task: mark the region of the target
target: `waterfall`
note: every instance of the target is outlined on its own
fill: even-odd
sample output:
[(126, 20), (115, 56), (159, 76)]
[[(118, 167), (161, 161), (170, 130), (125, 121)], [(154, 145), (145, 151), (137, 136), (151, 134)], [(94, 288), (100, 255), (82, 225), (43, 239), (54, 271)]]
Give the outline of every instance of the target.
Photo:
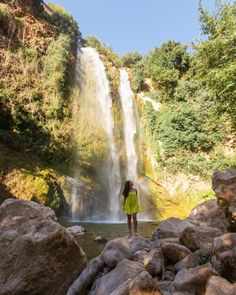
[(135, 137), (137, 133), (137, 129), (135, 116), (134, 109), (134, 95), (131, 88), (129, 79), (127, 71), (121, 68), (120, 73), (120, 84), (119, 91), (124, 118), (124, 135), (126, 154), (127, 163), (126, 170), (126, 179), (129, 179), (136, 183), (138, 179), (137, 170), (138, 158), (135, 143)]
[[(83, 104), (83, 100), (88, 100), (86, 109), (91, 109), (91, 112), (87, 111), (86, 116), (88, 116), (87, 121), (84, 125), (93, 124), (93, 129), (90, 137), (93, 137), (93, 132), (95, 133), (99, 126), (100, 123), (107, 139), (108, 148), (106, 157), (104, 155), (104, 160), (106, 163), (106, 168), (102, 167), (98, 174), (102, 174), (104, 179), (102, 186), (103, 186), (108, 198), (106, 203), (106, 199), (102, 205), (102, 197), (97, 199), (98, 205), (97, 209), (94, 203), (94, 212), (91, 213), (96, 215), (99, 207), (108, 207), (109, 212), (106, 212), (106, 216), (102, 218), (108, 221), (118, 221), (119, 217), (119, 207), (118, 196), (120, 192), (121, 181), (120, 178), (120, 169), (119, 156), (116, 149), (114, 133), (114, 123), (112, 109), (112, 98), (110, 92), (109, 82), (107, 78), (104, 65), (95, 49), (87, 47), (81, 49), (79, 53), (79, 64), (80, 70), (77, 78), (80, 80), (81, 104)], [(84, 114), (79, 114), (81, 123), (85, 116)], [(72, 204), (72, 208), (76, 208), (76, 204)], [(79, 201), (74, 197), (74, 203)], [(92, 105), (96, 104), (92, 109)]]
[(140, 215), (140, 220), (150, 220), (152, 214), (150, 208), (150, 202), (148, 186), (148, 182), (146, 178), (138, 178), (138, 159), (139, 159), (136, 147), (137, 145), (137, 137), (138, 133), (135, 112), (135, 97), (131, 87), (127, 71), (121, 68), (120, 73), (120, 83), (119, 92), (122, 108), (123, 113), (124, 135), (126, 155), (126, 179), (133, 181), (138, 191), (139, 199), (141, 203), (142, 211)]

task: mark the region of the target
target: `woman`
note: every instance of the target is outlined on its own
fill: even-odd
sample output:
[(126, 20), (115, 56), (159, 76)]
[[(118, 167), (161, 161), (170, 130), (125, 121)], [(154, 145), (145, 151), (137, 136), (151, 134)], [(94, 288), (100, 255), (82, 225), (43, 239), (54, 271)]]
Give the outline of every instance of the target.
[(134, 232), (136, 236), (137, 234), (137, 213), (141, 212), (141, 210), (139, 206), (138, 199), (137, 191), (133, 186), (133, 185), (132, 181), (128, 180), (125, 183), (123, 194), (124, 198), (124, 204), (123, 209), (124, 211), (127, 215), (128, 228), (129, 232), (129, 237), (133, 236), (132, 235), (132, 223), (131, 218), (133, 218)]

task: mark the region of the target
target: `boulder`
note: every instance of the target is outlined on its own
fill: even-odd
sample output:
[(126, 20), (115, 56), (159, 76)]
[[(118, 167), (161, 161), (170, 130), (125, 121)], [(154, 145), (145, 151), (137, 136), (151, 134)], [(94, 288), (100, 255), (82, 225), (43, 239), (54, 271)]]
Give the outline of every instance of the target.
[(161, 242), (161, 247), (163, 255), (170, 261), (173, 263), (175, 263), (183, 259), (191, 253), (191, 252), (189, 249), (182, 245), (174, 243), (163, 242), (162, 244)]
[(86, 256), (73, 236), (66, 231), (66, 229), (51, 219), (55, 217), (49, 209), (35, 203), (27, 201), (13, 199), (7, 200), (0, 206), (0, 284), (0, 294), (40, 294), (49, 295), (53, 294), (64, 295), (73, 281), (82, 271), (85, 267), (87, 261)]
[(194, 226), (196, 227), (187, 227), (183, 232), (180, 237), (180, 242), (185, 246), (192, 251), (195, 251), (199, 249), (210, 250), (212, 249), (213, 245), (213, 241), (215, 237), (222, 235), (222, 232), (218, 229), (210, 227), (198, 226), (200, 227)]
[(216, 199), (211, 199), (200, 204), (193, 209), (192, 210), (190, 214), (189, 218), (195, 225), (199, 225), (203, 226), (212, 227), (216, 228), (222, 231), (222, 233), (227, 233), (229, 226), (230, 228), (230, 224), (227, 218), (226, 218), (224, 210), (218, 206), (217, 201)]
[(100, 236), (96, 236), (94, 240), (94, 242), (98, 243), (99, 244), (104, 244), (108, 241), (106, 239), (99, 235)]
[(142, 250), (146, 250), (149, 251), (151, 249), (152, 245), (151, 241), (141, 236), (133, 236), (128, 240), (129, 242), (129, 246), (133, 254), (138, 251)]
[(160, 290), (158, 285), (151, 275), (144, 271), (139, 274), (132, 280), (128, 280), (122, 285), (110, 294), (111, 295), (160, 295), (164, 294), (160, 291)]
[(234, 229), (236, 226), (236, 169), (227, 169), (225, 170), (217, 171), (213, 174), (212, 179), (212, 187), (216, 194), (217, 202), (217, 203), (225, 212), (227, 218), (229, 222), (232, 226)]
[(144, 269), (143, 265), (137, 262), (132, 261), (125, 259), (122, 260), (122, 261), (118, 263), (116, 267), (112, 271), (107, 274), (100, 277), (96, 280), (90, 293), (90, 295), (109, 295), (128, 281), (131, 282), (131, 280), (138, 276), (138, 274), (144, 271)]
[(151, 239), (153, 241), (158, 240), (156, 239), (174, 238), (178, 238), (186, 228), (193, 226), (190, 222), (180, 220), (180, 219), (172, 217), (162, 222), (161, 223), (157, 228), (156, 232), (153, 235)]
[(172, 283), (174, 282), (167, 280), (163, 280), (165, 281), (156, 281), (159, 288), (163, 294), (164, 295), (171, 295)]
[(105, 264), (106, 265), (111, 269), (115, 267), (117, 264), (117, 263), (126, 258), (129, 259), (132, 257), (132, 253), (130, 248), (128, 240), (125, 238), (117, 238), (108, 242), (105, 248), (102, 253), (102, 258)]
[(214, 253), (217, 255), (224, 251), (231, 250), (236, 247), (236, 233), (227, 233), (225, 234), (215, 238), (213, 242)]
[(235, 295), (236, 293), (236, 287), (228, 282), (228, 281), (221, 277), (215, 276), (211, 276), (208, 280), (206, 287), (206, 291), (204, 295), (223, 295), (221, 294), (228, 295)]
[(145, 268), (152, 276), (156, 276), (160, 274), (164, 277), (165, 273), (165, 269), (164, 258), (161, 249), (152, 249), (144, 258), (144, 264)]
[(212, 259), (212, 263), (217, 272), (223, 277), (230, 281), (235, 282), (236, 280), (236, 248), (232, 248), (234, 249), (229, 250), (219, 253), (215, 256)]
[(99, 256), (90, 261), (90, 262), (87, 266), (73, 283), (70, 287), (67, 293), (67, 295), (86, 295), (88, 292), (90, 287), (92, 286), (93, 282), (101, 271), (102, 271), (104, 264), (103, 260), (102, 260), (101, 256)]
[(185, 268), (186, 269), (192, 268), (206, 263), (210, 261), (211, 259), (211, 254), (209, 251), (201, 249), (200, 249), (196, 251), (195, 252), (188, 255), (186, 257), (175, 264), (175, 268), (178, 272), (179, 271)]
[(76, 226), (68, 227), (67, 230), (68, 232), (76, 236), (79, 235), (84, 235), (86, 231), (84, 227), (83, 226), (75, 225)]
[(178, 272), (176, 276), (175, 275), (174, 284), (175, 290), (179, 292), (193, 292), (197, 295), (204, 294), (205, 288), (209, 277), (213, 275), (217, 275), (217, 274), (213, 269), (211, 265), (212, 264), (206, 264), (204, 265), (189, 269), (184, 269)]

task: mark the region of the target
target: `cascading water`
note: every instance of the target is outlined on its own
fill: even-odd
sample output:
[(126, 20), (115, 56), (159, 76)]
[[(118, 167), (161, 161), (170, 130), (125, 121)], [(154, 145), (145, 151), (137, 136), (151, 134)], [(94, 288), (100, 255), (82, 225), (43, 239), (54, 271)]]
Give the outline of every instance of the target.
[[(106, 213), (106, 217), (103, 220), (115, 222), (119, 220), (119, 207), (118, 196), (120, 192), (121, 181), (120, 176), (120, 169), (119, 156), (116, 149), (114, 133), (114, 123), (112, 111), (112, 96), (111, 98), (109, 83), (106, 74), (104, 65), (95, 49), (87, 47), (80, 50), (79, 57), (79, 64), (80, 72), (79, 70), (80, 89), (82, 101), (86, 99), (86, 98), (92, 102), (87, 108), (92, 108), (91, 104), (96, 100), (97, 104), (94, 111), (89, 115), (87, 110), (87, 116), (90, 116), (88, 121), (94, 124), (93, 128), (98, 128), (100, 120), (107, 139), (108, 149), (108, 155), (106, 155), (106, 168), (102, 167), (100, 174), (103, 174), (105, 190), (108, 196), (108, 203), (103, 205), (109, 208), (109, 212)], [(75, 196), (72, 200), (72, 208), (77, 208), (77, 212), (81, 209), (73, 202), (80, 202)], [(95, 214), (97, 210), (96, 205), (93, 204), (94, 208), (94, 212), (89, 213)], [(83, 121), (84, 114), (80, 114), (80, 121)], [(101, 206), (101, 198), (97, 200), (99, 206)], [(90, 82), (87, 82), (88, 78)], [(90, 115), (94, 113), (94, 116)], [(90, 217), (92, 221), (91, 215)]]
[(126, 158), (127, 162), (126, 171), (126, 179), (129, 179), (135, 182), (137, 182), (138, 177), (137, 172), (138, 157), (135, 145), (135, 137), (137, 133), (137, 129), (135, 116), (134, 109), (134, 95), (131, 88), (129, 79), (127, 71), (121, 68), (120, 73), (120, 84), (119, 91), (124, 118), (124, 136), (126, 152)]
[(127, 71), (124, 69), (120, 69), (120, 82), (119, 93), (123, 112), (124, 122), (124, 135), (126, 154), (126, 179), (132, 180), (137, 187), (141, 201), (142, 211), (141, 216), (140, 216), (142, 220), (150, 220), (149, 208), (148, 203), (148, 194), (149, 196), (147, 181), (138, 177), (138, 155), (136, 147), (137, 126), (135, 112), (135, 103), (134, 105), (135, 97), (133, 91), (132, 91)]

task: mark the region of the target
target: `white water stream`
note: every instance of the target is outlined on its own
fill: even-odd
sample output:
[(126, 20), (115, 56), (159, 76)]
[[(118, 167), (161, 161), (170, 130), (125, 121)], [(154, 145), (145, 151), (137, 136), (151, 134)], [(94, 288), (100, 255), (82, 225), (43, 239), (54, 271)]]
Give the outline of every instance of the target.
[(120, 73), (120, 84), (119, 91), (121, 102), (124, 118), (124, 136), (126, 152), (127, 165), (126, 166), (126, 178), (136, 183), (138, 179), (137, 170), (138, 159), (135, 142), (135, 137), (137, 133), (137, 129), (135, 116), (134, 109), (135, 111), (134, 104), (134, 100), (135, 98), (131, 88), (129, 79), (127, 71), (121, 68)]
[[(94, 110), (99, 115), (107, 138), (108, 146), (108, 154), (106, 159), (108, 167), (107, 166), (106, 179), (107, 190), (109, 205), (108, 203), (109, 211), (106, 218), (106, 220), (117, 222), (119, 218), (119, 207), (118, 196), (120, 192), (121, 182), (119, 156), (116, 149), (114, 133), (114, 122), (112, 110), (112, 98), (110, 92), (109, 82), (107, 78), (104, 65), (95, 49), (88, 47), (82, 48), (79, 54), (79, 59), (81, 72), (84, 73), (84, 77), (88, 77), (92, 80), (93, 88), (92, 94), (90, 93), (93, 97), (92, 99), (97, 100), (100, 109)], [(86, 81), (83, 82), (83, 76), (78, 78), (82, 80), (82, 85), (81, 90), (83, 99), (87, 95), (88, 89), (86, 89)], [(73, 198), (72, 201), (72, 209), (78, 207), (73, 202), (78, 202), (77, 198)]]

